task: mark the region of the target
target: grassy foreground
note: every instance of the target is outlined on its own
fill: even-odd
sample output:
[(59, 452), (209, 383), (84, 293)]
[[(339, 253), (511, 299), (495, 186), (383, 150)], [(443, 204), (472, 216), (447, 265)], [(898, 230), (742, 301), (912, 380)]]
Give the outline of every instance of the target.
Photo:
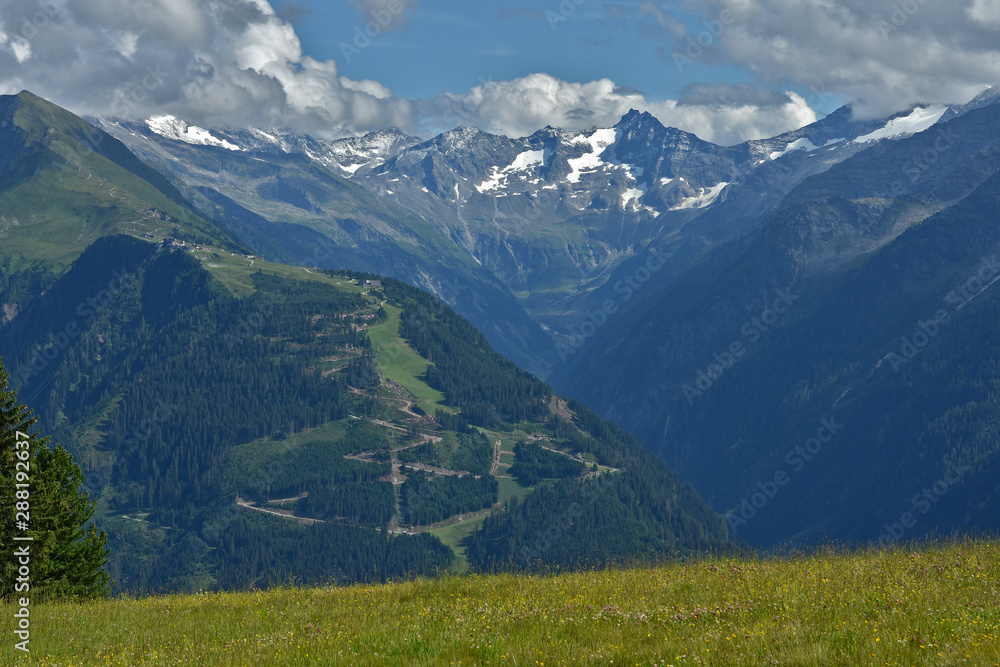
[(929, 548), (820, 553), (793, 559), (745, 560), (719, 559), (659, 567), (546, 576), (453, 576), (385, 585), (319, 589), (276, 589), (239, 594), (214, 594), (115, 600), (84, 604), (44, 604), (31, 608), (31, 655), (13, 656), (12, 608), (4, 607), (1, 664), (115, 665), (166, 664), (244, 665), (427, 664), (506, 665), (614, 664), (619, 665), (960, 665), (1000, 665), (1000, 550), (995, 540), (959, 541)]

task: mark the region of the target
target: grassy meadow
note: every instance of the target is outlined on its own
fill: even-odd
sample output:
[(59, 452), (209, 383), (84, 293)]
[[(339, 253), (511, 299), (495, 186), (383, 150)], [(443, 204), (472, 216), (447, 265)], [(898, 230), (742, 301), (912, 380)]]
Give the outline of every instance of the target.
[(530, 577), (521, 575), (455, 576), (387, 584), (315, 589), (286, 588), (261, 591), (35, 605), (31, 609), (31, 654), (13, 656), (12, 607), (5, 608), (1, 664), (94, 665), (560, 665), (1000, 665), (1000, 553), (995, 539), (886, 550), (822, 551), (793, 558), (751, 559), (708, 559), (663, 566)]
[(390, 304), (382, 304), (388, 316), (386, 321), (369, 329), (368, 333), (372, 347), (375, 352), (379, 370), (387, 377), (407, 389), (414, 398), (416, 403), (426, 414), (433, 415), (439, 409), (452, 412), (445, 404), (445, 397), (443, 393), (429, 386), (422, 378), (429, 364), (399, 335), (401, 309)]

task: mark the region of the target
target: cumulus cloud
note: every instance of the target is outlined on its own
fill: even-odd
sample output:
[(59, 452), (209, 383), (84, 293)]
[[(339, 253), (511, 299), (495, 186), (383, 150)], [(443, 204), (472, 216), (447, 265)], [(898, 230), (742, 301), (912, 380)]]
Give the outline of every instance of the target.
[(986, 25), (993, 27), (1000, 27), (1000, 0), (973, 0), (972, 4), (966, 10), (971, 20)]
[[(578, 129), (615, 124), (630, 108), (651, 112), (664, 122), (718, 143), (732, 143), (796, 128), (816, 119), (812, 111), (798, 95), (765, 93), (750, 87), (691, 87), (678, 100), (652, 101), (638, 91), (605, 79), (580, 83), (567, 82), (546, 74), (534, 74), (508, 81), (486, 82), (466, 92), (443, 94), (424, 100), (404, 99), (376, 80), (354, 80), (340, 75), (335, 60), (320, 61), (305, 54), (293, 27), (265, 0), (7, 0), (0, 10), (0, 91), (8, 94), (27, 88), (79, 113), (141, 117), (169, 113), (201, 127), (254, 125), (286, 128), (325, 137), (345, 136), (393, 126), (424, 136), (465, 124), (512, 136), (524, 136), (546, 125)], [(417, 3), (403, 0), (358, 0), (358, 6), (367, 13), (384, 11), (401, 18)]]
[(607, 79), (584, 83), (570, 83), (545, 74), (538, 73), (510, 81), (487, 82), (462, 95), (446, 94), (421, 104), (423, 115), (432, 120), (443, 120), (448, 127), (460, 124), (477, 126), (486, 131), (514, 136), (527, 135), (546, 125), (576, 129), (614, 125), (630, 108), (649, 112), (665, 124), (691, 132), (706, 140), (726, 145), (737, 143), (747, 139), (767, 137), (814, 122), (817, 116), (803, 98), (795, 93), (769, 93), (750, 86), (697, 86), (686, 89), (679, 100), (651, 101), (634, 89), (619, 87)]
[(676, 39), (668, 56), (691, 57), (693, 61), (707, 63), (731, 62), (747, 66), (763, 84), (791, 81), (822, 91), (833, 91), (857, 102), (857, 112), (866, 116), (884, 115), (916, 103), (963, 103), (988, 84), (1000, 81), (1000, 0), (952, 0), (948, 2), (913, 0), (874, 3), (869, 0), (770, 0), (765, 3), (746, 0), (684, 0), (690, 11), (699, 17), (698, 26)]
[(139, 117), (166, 112), (207, 127), (250, 124), (286, 127), (325, 136), (340, 136), (391, 126), (416, 127), (415, 105), (373, 81), (355, 81), (339, 76), (334, 60), (320, 61), (305, 55), (292, 25), (277, 15), (267, 0), (6, 0), (0, 10), (0, 24), (6, 38), (0, 41), (0, 90), (6, 94), (28, 89), (78, 112)]

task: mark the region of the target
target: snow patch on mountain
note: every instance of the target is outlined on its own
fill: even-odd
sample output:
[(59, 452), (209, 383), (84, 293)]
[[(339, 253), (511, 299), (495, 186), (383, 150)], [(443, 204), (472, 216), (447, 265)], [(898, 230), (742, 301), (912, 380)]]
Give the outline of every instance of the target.
[(716, 185), (709, 188), (701, 188), (699, 194), (694, 196), (685, 198), (677, 205), (669, 210), (680, 210), (704, 208), (710, 205), (716, 201), (725, 187), (730, 184), (726, 182), (721, 182)]
[(853, 143), (861, 143), (885, 139), (892, 139), (907, 136), (921, 132), (933, 126), (945, 113), (949, 109), (945, 106), (931, 106), (929, 107), (917, 107), (909, 115), (892, 119), (883, 127), (868, 134), (855, 138)]
[(153, 132), (167, 138), (195, 145), (215, 146), (234, 151), (241, 151), (240, 147), (225, 140), (217, 138), (208, 131), (197, 126), (190, 125), (184, 121), (171, 115), (161, 115), (148, 118), (145, 123)]
[(643, 175), (644, 169), (636, 165), (619, 163), (615, 163), (614, 166), (624, 169), (626, 177), (635, 182), (635, 187), (626, 188), (622, 195), (622, 208), (628, 210), (630, 202), (633, 202), (632, 206), (633, 210), (638, 210), (640, 204), (639, 199), (646, 194), (647, 188), (645, 185), (639, 184), (637, 179)]
[(580, 135), (570, 141), (574, 144), (588, 143), (591, 147), (591, 152), (583, 154), (579, 157), (568, 159), (567, 162), (572, 171), (566, 178), (571, 183), (579, 183), (581, 175), (593, 171), (605, 164), (600, 157), (607, 148), (614, 143), (617, 131), (613, 128), (595, 130), (590, 136)]
[(340, 169), (346, 172), (351, 176), (352, 176), (362, 167), (367, 163), (361, 162), (352, 165), (336, 164)]
[[(799, 150), (810, 151), (831, 146), (836, 144), (845, 142), (846, 138), (838, 138), (829, 140), (821, 146), (814, 145), (810, 139), (803, 137), (788, 144), (783, 150), (770, 153), (769, 160), (775, 160), (791, 152)], [(763, 163), (763, 160), (757, 163)]]
[(645, 193), (645, 188), (641, 187), (636, 188), (627, 188), (622, 194), (622, 204), (623, 208), (628, 208), (629, 201), (635, 201), (637, 205), (639, 200)]
[(793, 151), (800, 150), (814, 150), (818, 148), (807, 138), (803, 137), (792, 142), (786, 146), (783, 150), (773, 152), (768, 156), (772, 160), (777, 159)]
[(276, 136), (257, 128), (250, 127), (248, 131), (261, 139), (272, 143), (281, 147), (286, 152), (288, 152), (287, 146), (287, 142), (285, 142)]
[(490, 177), (474, 187), (481, 193), (485, 193), (489, 191), (498, 189), (507, 185), (510, 176), (519, 172), (529, 171), (535, 167), (544, 166), (545, 150), (529, 150), (519, 154), (512, 163), (502, 169), (497, 166), (492, 166)]

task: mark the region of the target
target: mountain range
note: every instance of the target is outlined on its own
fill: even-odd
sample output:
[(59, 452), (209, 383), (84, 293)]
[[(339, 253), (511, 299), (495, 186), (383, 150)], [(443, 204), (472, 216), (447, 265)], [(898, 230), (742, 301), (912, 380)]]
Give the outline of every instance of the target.
[[(678, 468), (751, 542), (772, 543), (798, 539), (882, 540), (955, 531), (995, 530), (998, 525), (994, 388), (997, 254), (999, 104), (977, 102), (919, 134), (878, 143), (800, 184), (761, 218), (757, 232), (715, 247), (700, 264), (622, 327), (603, 330), (550, 380), (612, 419), (631, 424), (642, 441)], [(746, 505), (764, 486), (773, 491), (774, 475), (789, 476), (779, 502), (757, 495), (758, 508)], [(817, 431), (834, 419), (838, 426), (835, 440), (816, 442)]]
[[(708, 247), (755, 231), (764, 213), (778, 204), (799, 182), (878, 144), (905, 137), (994, 99), (989, 91), (964, 107), (919, 107), (889, 119), (855, 120), (848, 106), (809, 126), (769, 139), (722, 147), (661, 124), (649, 113), (630, 112), (613, 127), (580, 132), (546, 128), (518, 140), (462, 126), (423, 142), (391, 128), (354, 139), (324, 141), (271, 130), (193, 128), (178, 118), (163, 116), (139, 121), (97, 118), (93, 121), (170, 179), (200, 211), (242, 238), (255, 239), (263, 255), (276, 260), (343, 266), (395, 276), (445, 299), (480, 328), (502, 353), (545, 378), (563, 359), (553, 345), (570, 342), (586, 313), (625, 290), (620, 285), (646, 261), (645, 251), (655, 248), (671, 258), (653, 284), (666, 284), (698, 262)], [(316, 257), (316, 243), (336, 244)]]
[[(39, 414), (83, 457), (113, 450), (129, 428), (126, 377), (116, 365), (166, 357), (153, 333), (165, 326), (206, 335), (203, 352), (174, 350), (190, 378), (206, 363), (213, 335), (236, 335), (265, 295), (287, 291), (255, 273), (329, 286), (266, 336), (250, 327), (261, 348), (254, 359), (284, 359), (288, 345), (305, 346), (294, 372), (343, 378), (337, 405), (360, 399), (376, 420), (405, 430), (428, 419), (410, 438), (451, 437), (464, 445), (411, 462), (432, 467), (396, 488), (402, 499), (456, 468), (440, 465), (481, 434), (498, 441), (513, 475), (478, 474), (499, 479), (500, 510), (443, 551), (429, 541), (423, 556), (381, 557), (400, 573), (416, 560), (430, 568), (458, 560), (476, 568), (584, 563), (745, 542), (765, 546), (826, 540), (879, 541), (997, 528), (996, 488), (996, 280), (1000, 275), (997, 192), (1000, 92), (992, 87), (964, 106), (916, 106), (888, 118), (860, 119), (846, 106), (811, 125), (768, 139), (720, 147), (633, 110), (612, 127), (573, 131), (548, 127), (516, 140), (463, 126), (425, 141), (392, 128), (350, 139), (324, 140), (272, 129), (195, 127), (173, 116), (80, 119), (28, 93), (0, 99), (0, 237), (3, 241), (1, 355), (14, 361)], [(237, 436), (225, 435), (239, 420), (205, 426), (220, 448), (186, 473), (162, 451), (155, 465), (171, 472), (172, 496), (141, 489), (152, 465), (150, 457), (109, 475), (108, 517), (128, 504), (166, 527), (197, 534), (209, 515), (245, 501), (260, 509), (283, 498), (230, 481), (228, 451), (246, 451), (254, 463), (291, 446), (296, 421), (322, 431), (326, 422), (357, 422), (341, 411), (290, 418), (283, 404), (272, 421)], [(129, 271), (146, 277), (125, 310), (92, 308), (94, 340), (66, 329), (64, 314), (113, 285), (106, 271), (118, 253), (136, 257)], [(331, 332), (298, 330), (306, 313), (317, 322), (364, 316), (354, 331), (390, 326), (393, 332), (350, 338), (311, 350)], [(224, 581), (234, 563), (208, 559), (210, 544), (169, 581)], [(380, 450), (387, 484), (418, 441), (341, 452), (363, 459)], [(300, 479), (279, 489), (304, 508), (318, 492)], [(53, 372), (45, 354), (61, 334), (74, 356)], [(380, 536), (397, 529), (407, 510), (365, 521)], [(189, 509), (180, 502), (192, 475), (208, 493)], [(628, 526), (620, 540), (600, 531), (612, 515)], [(317, 387), (295, 389), (287, 378), (281, 386), (313, 403)], [(581, 504), (581, 488), (602, 489), (602, 501)], [(633, 439), (600, 417), (621, 425), (659, 458), (647, 457)], [(631, 478), (621, 456), (652, 472)], [(266, 377), (265, 366), (244, 367), (244, 377)], [(570, 400), (557, 396), (523, 371), (545, 379)], [(112, 363), (107, 341), (127, 347)], [(505, 497), (505, 478), (525, 481)], [(138, 258), (153, 242), (166, 251)], [(258, 529), (241, 526), (236, 544)], [(452, 309), (484, 335), (453, 319)], [(505, 365), (490, 346), (524, 370)], [(206, 377), (200, 392), (218, 391)], [(355, 579), (372, 572), (348, 568)]]
[(41, 429), (69, 450), (85, 472), (84, 488), (97, 503), (96, 522), (109, 533), (112, 577), (126, 593), (249, 587), (273, 584), (373, 581), (458, 570), (579, 568), (637, 559), (668, 558), (734, 545), (720, 517), (663, 462), (581, 404), (558, 397), (550, 387), (496, 353), (482, 335), (441, 300), (399, 281), (369, 273), (270, 262), (197, 210), (184, 193), (105, 132), (29, 93), (3, 99), (4, 121), (0, 128), (0, 208), (4, 213), (0, 300), (4, 305), (0, 355), (20, 398), (39, 416)]

